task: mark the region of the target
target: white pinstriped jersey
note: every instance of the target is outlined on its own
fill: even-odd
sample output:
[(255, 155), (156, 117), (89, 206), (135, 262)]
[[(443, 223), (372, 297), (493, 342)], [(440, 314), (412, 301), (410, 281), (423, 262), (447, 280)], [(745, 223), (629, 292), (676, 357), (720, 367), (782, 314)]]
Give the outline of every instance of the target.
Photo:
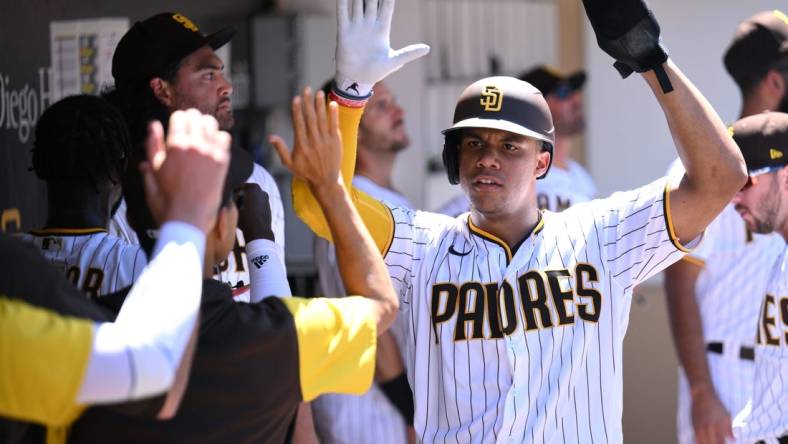
[[(233, 294), (235, 299), (240, 301), (249, 302), (250, 294), (249, 286), (250, 280), (248, 269), (248, 261), (245, 251), (245, 241), (241, 231), (237, 230), (235, 246), (228, 256), (227, 260), (220, 265), (221, 272), (213, 278), (227, 283), (234, 288)], [(284, 235), (284, 211), (281, 196), (276, 182), (269, 172), (255, 162), (252, 174), (245, 182), (258, 184), (262, 190), (268, 194), (272, 218), (272, 230), (274, 234), (275, 242), (279, 248), (279, 257), (285, 270)], [(126, 208), (125, 201), (121, 203), (110, 224), (110, 233), (130, 243), (139, 244), (136, 234), (129, 224), (125, 216)]]
[[(233, 295), (236, 300), (248, 302), (250, 297), (249, 282), (248, 261), (245, 251), (246, 244), (241, 231), (237, 230), (236, 242), (233, 250), (228, 256), (227, 260), (220, 265), (221, 272), (213, 278), (227, 283), (234, 288)], [(285, 270), (284, 235), (284, 211), (281, 196), (277, 185), (272, 175), (261, 166), (255, 163), (253, 171), (246, 183), (257, 183), (262, 190), (268, 194), (272, 219), (272, 226), (275, 242), (279, 248), (279, 257)]]
[[(557, 212), (561, 211), (575, 204), (584, 202), (594, 199), (597, 195), (597, 188), (587, 170), (580, 164), (570, 159), (566, 169), (554, 165), (546, 177), (537, 181), (536, 185), (537, 197), (537, 204), (539, 208)], [(454, 217), (469, 211), (470, 202), (465, 194), (460, 194), (443, 205), (436, 212)]]
[[(723, 344), (723, 354), (707, 353), (710, 374), (718, 397), (730, 414), (734, 415), (742, 409), (751, 398), (754, 366), (752, 361), (744, 360), (739, 357), (740, 347), (754, 347), (754, 326), (758, 320), (760, 304), (774, 263), (782, 249), (783, 239), (777, 234), (764, 235), (749, 233), (745, 224), (732, 205), (728, 205), (707, 228), (703, 243), (684, 259), (702, 267), (695, 284), (695, 295), (702, 321), (703, 336), (706, 342), (719, 342)], [(679, 389), (677, 415), (677, 431), (679, 444), (690, 444), (695, 442), (691, 414), (691, 399), (686, 376), (682, 369), (679, 374)], [(677, 159), (670, 167), (669, 176), (684, 175), (684, 168)]]
[(769, 444), (776, 444), (779, 437), (788, 437), (788, 246), (783, 242), (783, 252), (773, 267), (762, 302), (757, 328), (755, 363), (755, 377), (752, 400), (748, 408), (749, 414), (745, 411), (735, 422), (735, 434), (740, 443), (750, 443), (761, 440)]
[(147, 264), (147, 257), (139, 246), (131, 244), (100, 229), (69, 230), (45, 229), (23, 234), (20, 238), (35, 245), (52, 264), (63, 271), (76, 287), (88, 297), (95, 298), (132, 285)]
[(622, 344), (627, 325), (633, 287), (683, 256), (669, 233), (669, 215), (664, 214), (666, 179), (661, 179), (639, 189), (577, 205), (561, 213), (543, 212), (543, 219), (512, 257), (505, 243), (474, 226), (465, 215), (454, 219), (439, 215), (393, 208), (394, 228), (393, 241), (384, 259), (400, 296), (400, 315), (406, 330), (406, 363), (415, 398), (415, 427), (422, 442), (480, 443), (557, 443), (572, 442), (589, 443), (622, 442)]

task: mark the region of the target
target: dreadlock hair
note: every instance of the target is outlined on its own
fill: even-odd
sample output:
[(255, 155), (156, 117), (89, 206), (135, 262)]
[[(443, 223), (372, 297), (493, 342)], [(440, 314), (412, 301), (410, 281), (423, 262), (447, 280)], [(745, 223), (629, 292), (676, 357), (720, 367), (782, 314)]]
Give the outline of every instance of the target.
[(100, 184), (107, 182), (118, 183), (121, 178), (123, 163), (130, 153), (130, 138), (125, 122), (116, 108), (106, 101), (96, 96), (84, 95), (76, 95), (61, 100), (49, 107), (41, 116), (36, 126), (33, 148), (33, 170), (40, 179), (49, 182), (68, 182), (91, 186), (98, 192)]

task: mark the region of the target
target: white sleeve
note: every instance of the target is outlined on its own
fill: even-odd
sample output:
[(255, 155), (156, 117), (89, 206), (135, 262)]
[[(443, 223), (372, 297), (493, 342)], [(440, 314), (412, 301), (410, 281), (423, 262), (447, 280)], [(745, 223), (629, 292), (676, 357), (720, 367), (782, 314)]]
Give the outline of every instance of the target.
[(261, 166), (255, 163), (252, 175), (247, 181), (249, 183), (256, 183), (262, 190), (268, 194), (272, 220), (272, 229), (275, 241), (280, 250), (278, 256), (282, 263), (283, 267), (285, 266), (285, 235), (284, 230), (285, 224), (283, 202), (276, 182), (272, 175)]
[(250, 283), (250, 303), (256, 303), (270, 296), (291, 296), (292, 294), (282, 262), (279, 258), (279, 247), (273, 242), (266, 239), (258, 239), (247, 243), (245, 247), (249, 265)]
[(678, 260), (698, 244), (700, 238), (689, 240), (681, 240), (676, 237), (671, 221), (669, 193), (667, 191), (668, 178), (663, 178), (635, 190), (617, 193), (606, 199), (593, 202), (595, 215), (604, 223), (601, 228), (607, 265), (612, 278), (622, 286), (628, 288), (644, 281)]
[(202, 275), (205, 244), (205, 235), (197, 228), (181, 222), (167, 222), (162, 227), (150, 262), (127, 296), (114, 323), (97, 324), (90, 360), (76, 401), (86, 404), (109, 403), (137, 399), (163, 393), (170, 388), (184, 352), (197, 320), (202, 292)]

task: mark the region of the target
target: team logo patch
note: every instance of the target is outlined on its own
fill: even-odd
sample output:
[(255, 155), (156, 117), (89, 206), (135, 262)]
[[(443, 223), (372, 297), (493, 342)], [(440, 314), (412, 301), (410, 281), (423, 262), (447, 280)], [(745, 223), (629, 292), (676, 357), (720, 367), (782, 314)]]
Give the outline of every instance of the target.
[(194, 32), (198, 31), (197, 27), (191, 20), (179, 13), (175, 13), (172, 17), (175, 21), (182, 24), (184, 28), (188, 29)]
[(252, 262), (257, 269), (259, 269), (269, 260), (269, 256), (267, 255), (261, 255), (263, 256), (258, 256), (251, 259)]
[(779, 159), (783, 157), (784, 155), (782, 151), (773, 148), (769, 150), (770, 155), (770, 159), (773, 160)]
[(481, 94), (480, 104), (482, 105), (485, 111), (492, 112), (496, 112), (500, 111), (502, 106), (503, 94), (501, 90), (497, 87), (493, 85), (485, 87)]

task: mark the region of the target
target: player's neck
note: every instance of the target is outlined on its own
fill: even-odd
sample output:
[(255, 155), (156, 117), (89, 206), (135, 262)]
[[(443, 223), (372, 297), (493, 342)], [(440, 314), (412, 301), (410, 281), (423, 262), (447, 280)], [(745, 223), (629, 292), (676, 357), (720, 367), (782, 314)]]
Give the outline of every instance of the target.
[(742, 118), (761, 113), (765, 110), (770, 109), (774, 109), (780, 103), (772, 98), (766, 97), (756, 94), (752, 94), (745, 98), (744, 97), (740, 114), (740, 118)]
[(526, 212), (502, 217), (499, 215), (492, 217), (486, 216), (473, 208), (471, 212), (471, 219), (473, 224), (486, 232), (494, 235), (505, 242), (514, 252), (514, 247), (518, 246), (530, 235), (541, 220), (541, 214), (535, 203)]
[(379, 186), (393, 190), (393, 186), (391, 176), (395, 157), (395, 153), (386, 153), (388, 154), (377, 153), (374, 158), (371, 158), (372, 154), (363, 154), (358, 159), (355, 175), (363, 176)]
[(108, 228), (110, 218), (109, 199), (105, 193), (97, 193), (94, 189), (60, 186), (53, 184), (47, 187), (48, 193), (48, 213), (45, 226), (52, 228)]

